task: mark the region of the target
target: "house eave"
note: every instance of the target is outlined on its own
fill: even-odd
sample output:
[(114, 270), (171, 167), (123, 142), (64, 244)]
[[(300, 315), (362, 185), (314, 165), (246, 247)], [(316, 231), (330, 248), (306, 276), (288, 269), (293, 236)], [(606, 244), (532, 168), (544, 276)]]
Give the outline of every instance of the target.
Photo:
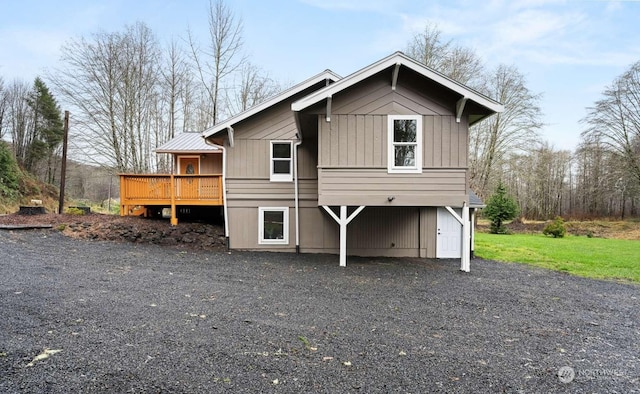
[(291, 107), (293, 111), (301, 111), (326, 99), (388, 68), (395, 67), (394, 72), (401, 66), (408, 68), (430, 79), (463, 97), (476, 103), (493, 113), (503, 112), (504, 108), (502, 104), (452, 79), (412, 59), (399, 51), (356, 72), (320, 90), (292, 103)]
[(288, 89), (265, 101), (203, 131), (202, 136), (206, 139), (216, 135), (226, 132), (228, 128), (269, 108), (322, 81), (329, 81), (334, 82), (340, 80), (341, 76), (328, 69)]

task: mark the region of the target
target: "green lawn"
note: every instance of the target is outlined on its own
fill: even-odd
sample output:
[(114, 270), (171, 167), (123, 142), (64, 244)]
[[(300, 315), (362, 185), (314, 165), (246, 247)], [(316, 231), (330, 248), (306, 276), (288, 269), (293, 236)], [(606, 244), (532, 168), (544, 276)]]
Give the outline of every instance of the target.
[(475, 254), (481, 258), (506, 262), (519, 262), (591, 278), (616, 279), (626, 280), (640, 283), (640, 241), (581, 237), (577, 236), (567, 236), (563, 238), (554, 238), (537, 235), (524, 234), (498, 235), (482, 233), (476, 233)]

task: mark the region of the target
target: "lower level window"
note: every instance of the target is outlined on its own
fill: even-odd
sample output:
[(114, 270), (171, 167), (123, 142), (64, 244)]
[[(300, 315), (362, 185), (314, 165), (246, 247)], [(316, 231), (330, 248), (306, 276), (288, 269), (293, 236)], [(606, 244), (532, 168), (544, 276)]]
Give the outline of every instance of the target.
[(289, 207), (259, 207), (259, 244), (288, 244), (288, 231), (289, 227), (288, 222)]

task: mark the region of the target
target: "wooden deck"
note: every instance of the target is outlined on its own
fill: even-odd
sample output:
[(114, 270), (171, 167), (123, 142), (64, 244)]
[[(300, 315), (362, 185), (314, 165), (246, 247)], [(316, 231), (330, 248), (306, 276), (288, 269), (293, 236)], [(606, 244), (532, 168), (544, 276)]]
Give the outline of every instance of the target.
[(165, 174), (120, 174), (120, 212), (121, 216), (136, 215), (146, 215), (147, 207), (158, 206), (164, 206), (171, 207), (171, 221), (172, 225), (177, 225), (176, 206), (219, 206), (224, 205), (223, 196), (222, 175), (187, 175)]

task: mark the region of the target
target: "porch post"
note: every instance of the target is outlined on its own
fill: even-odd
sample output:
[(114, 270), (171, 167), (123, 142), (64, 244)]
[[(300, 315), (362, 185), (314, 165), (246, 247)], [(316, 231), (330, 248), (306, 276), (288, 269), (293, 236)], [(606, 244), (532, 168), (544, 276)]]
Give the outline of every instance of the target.
[(462, 241), (461, 262), (461, 266), (460, 270), (464, 272), (470, 272), (470, 258), (471, 236), (471, 225), (469, 215), (469, 207), (465, 201), (462, 208)]
[(170, 177), (170, 186), (171, 208), (171, 217), (170, 222), (172, 226), (177, 226), (178, 222), (176, 211), (175, 192), (175, 179), (173, 174), (171, 174)]

